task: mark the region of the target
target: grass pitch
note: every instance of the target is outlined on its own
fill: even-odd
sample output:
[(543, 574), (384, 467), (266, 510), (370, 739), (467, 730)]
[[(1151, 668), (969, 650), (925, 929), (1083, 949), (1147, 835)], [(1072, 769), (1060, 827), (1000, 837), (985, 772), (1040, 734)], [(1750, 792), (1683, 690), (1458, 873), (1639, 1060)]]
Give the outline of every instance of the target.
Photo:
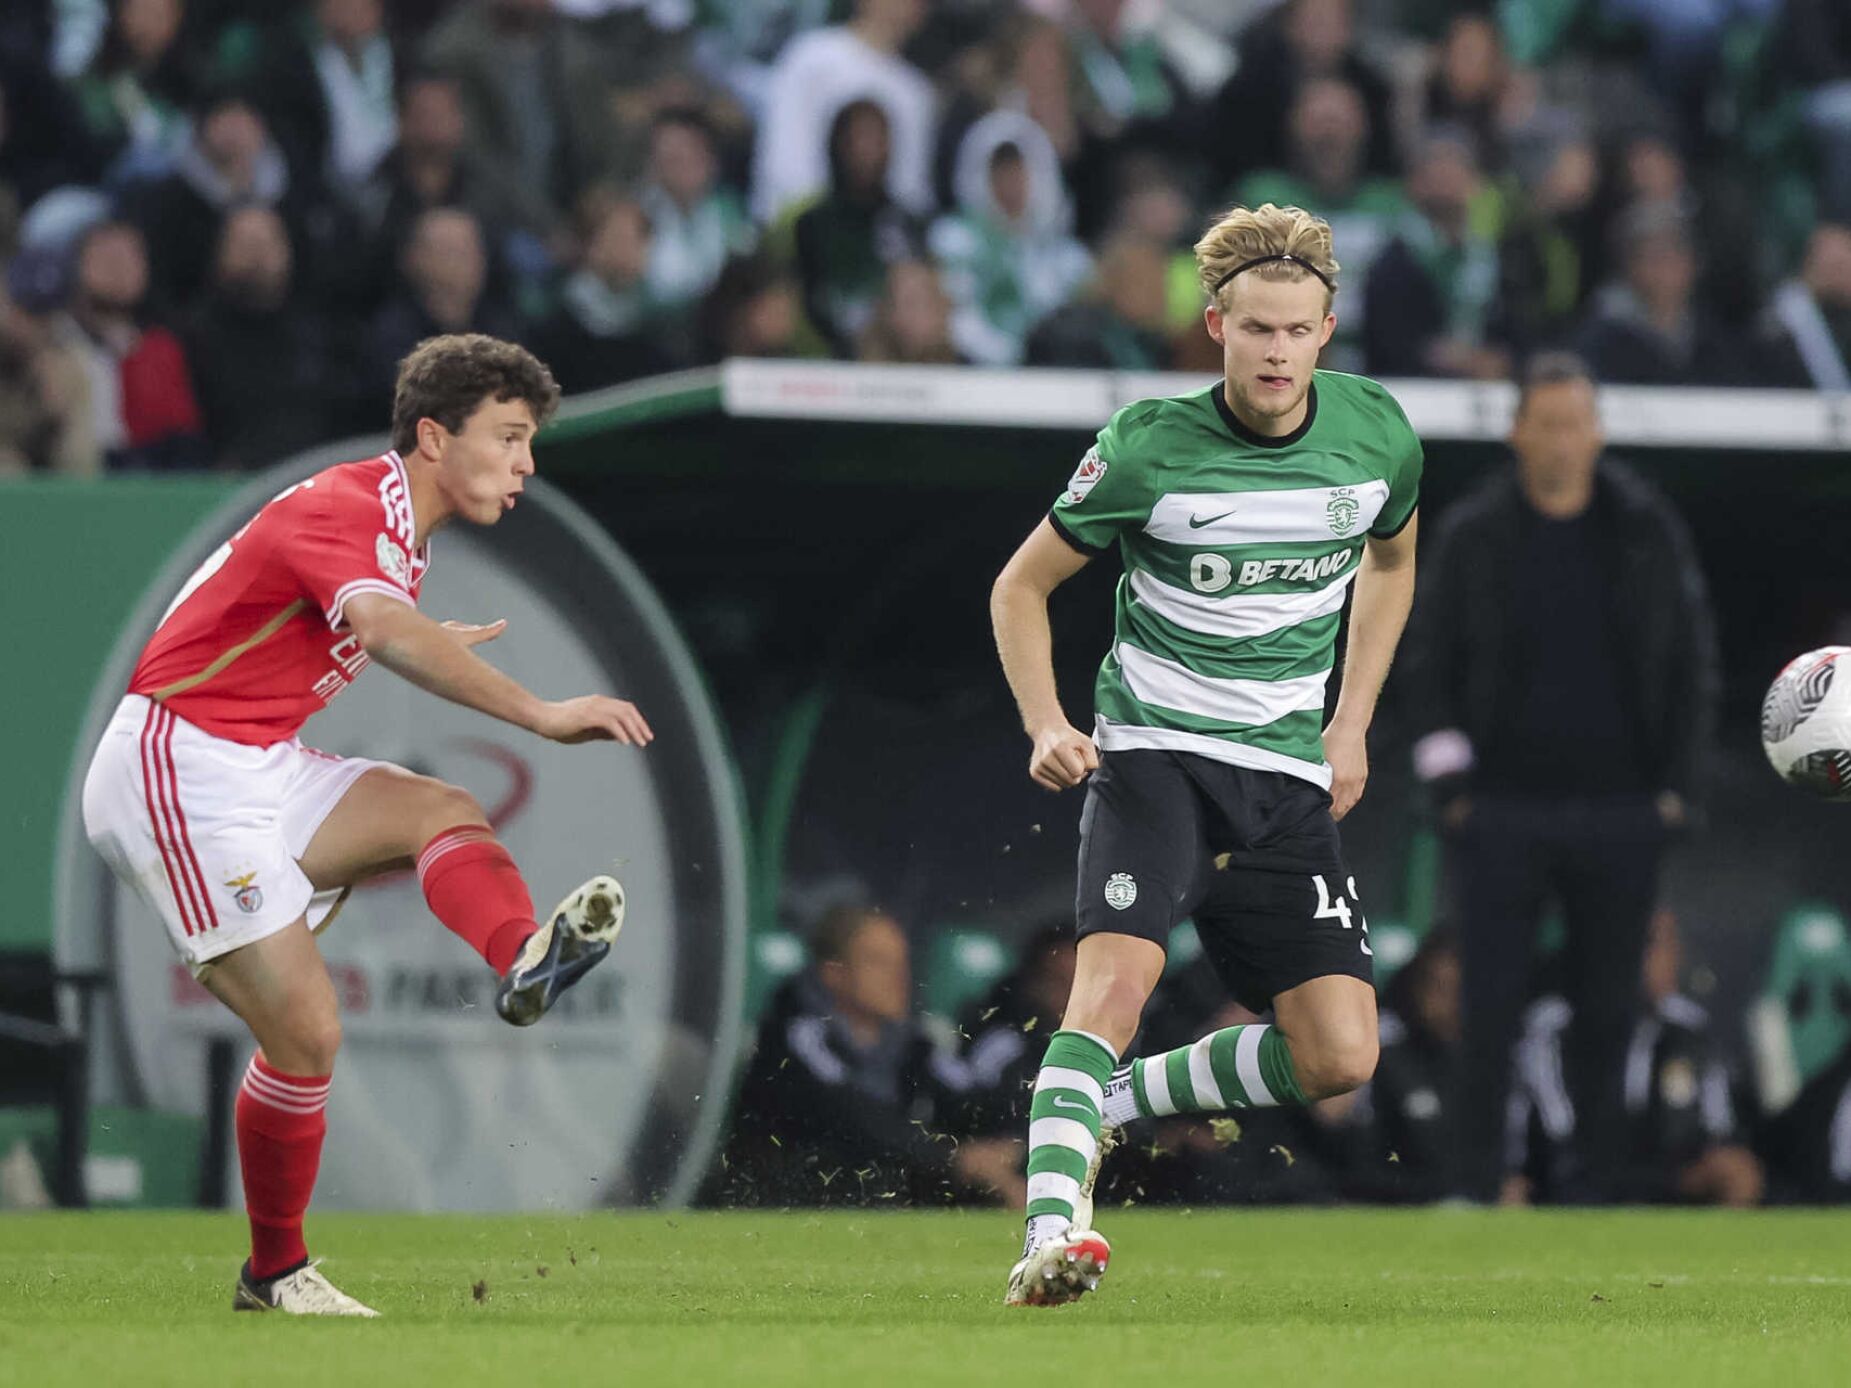
[(0, 1383), (26, 1385), (341, 1384), (348, 1388), (568, 1383), (805, 1385), (1145, 1384), (1438, 1385), (1827, 1385), (1851, 1383), (1851, 1212), (1101, 1212), (1115, 1262), (1099, 1294), (1056, 1311), (1007, 1310), (998, 1303), (1018, 1235), (1015, 1219), (997, 1213), (669, 1214), (500, 1217), (334, 1216), (312, 1218), (309, 1232), (336, 1283), (385, 1312), (380, 1322), (313, 1322), (229, 1312), (243, 1226), (235, 1215), (105, 1213), (0, 1216)]

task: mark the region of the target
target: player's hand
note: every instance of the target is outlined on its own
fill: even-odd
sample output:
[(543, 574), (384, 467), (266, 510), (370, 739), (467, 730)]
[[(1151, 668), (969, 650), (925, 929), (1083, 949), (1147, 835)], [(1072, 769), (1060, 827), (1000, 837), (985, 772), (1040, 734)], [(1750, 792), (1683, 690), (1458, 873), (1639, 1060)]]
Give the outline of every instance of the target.
[(1325, 757), (1332, 769), (1332, 819), (1340, 822), (1362, 797), (1368, 776), (1368, 758), (1364, 731), (1334, 722), (1324, 732)]
[(606, 739), (627, 745), (645, 746), (653, 740), (653, 732), (633, 703), (604, 696), (590, 695), (544, 704), (532, 730), (547, 739), (568, 745)]
[(1079, 785), (1084, 778), (1099, 766), (1098, 751), (1091, 737), (1063, 722), (1049, 727), (1035, 734), (1029, 774), (1036, 783), (1053, 792)]
[(506, 630), (508, 624), (504, 618), (487, 624), (473, 624), (454, 621), (445, 621), (441, 625), (464, 645), (470, 647), (493, 640)]

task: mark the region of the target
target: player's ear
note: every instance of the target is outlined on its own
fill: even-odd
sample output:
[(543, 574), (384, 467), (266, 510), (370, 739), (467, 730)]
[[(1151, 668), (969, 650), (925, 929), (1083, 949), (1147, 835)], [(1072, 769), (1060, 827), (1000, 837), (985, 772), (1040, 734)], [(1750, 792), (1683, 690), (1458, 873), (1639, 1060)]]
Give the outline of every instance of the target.
[(447, 432), (434, 418), (423, 416), (417, 422), (417, 438), (420, 451), (441, 459)]
[(1335, 313), (1327, 310), (1324, 320), (1319, 344), (1321, 348), (1329, 343), (1338, 320)]
[(1225, 326), (1221, 311), (1212, 300), (1204, 309), (1204, 318), (1207, 331), (1212, 340), (1219, 345), (1225, 345)]

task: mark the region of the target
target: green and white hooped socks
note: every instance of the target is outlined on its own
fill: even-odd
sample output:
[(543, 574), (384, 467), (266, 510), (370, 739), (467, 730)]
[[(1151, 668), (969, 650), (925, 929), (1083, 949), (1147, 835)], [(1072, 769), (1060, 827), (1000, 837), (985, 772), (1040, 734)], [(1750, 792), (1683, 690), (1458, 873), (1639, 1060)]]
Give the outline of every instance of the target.
[(1027, 1170), (1027, 1249), (1064, 1232), (1071, 1226), (1082, 1183), (1093, 1158), (1099, 1136), (1104, 1086), (1118, 1060), (1115, 1052), (1102, 1038), (1078, 1030), (1059, 1030), (1051, 1038), (1038, 1075), (1032, 1103)]
[(1187, 1046), (1131, 1062), (1110, 1077), (1102, 1106), (1102, 1125), (1112, 1127), (1137, 1119), (1239, 1108), (1305, 1104), (1307, 1099), (1298, 1085), (1285, 1039), (1272, 1024), (1247, 1024), (1221, 1029)]

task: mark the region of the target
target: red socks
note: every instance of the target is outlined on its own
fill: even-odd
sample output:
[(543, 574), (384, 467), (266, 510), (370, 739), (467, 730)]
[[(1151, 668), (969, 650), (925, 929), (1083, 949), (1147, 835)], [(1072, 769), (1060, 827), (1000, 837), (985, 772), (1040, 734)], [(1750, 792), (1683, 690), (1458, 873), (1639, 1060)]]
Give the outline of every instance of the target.
[(433, 838), (418, 857), (416, 869), (427, 903), (439, 920), (478, 951), (496, 973), (505, 976), (526, 940), (538, 929), (530, 894), (511, 857), (484, 825), (452, 827)]
[(254, 1280), (264, 1281), (308, 1259), (301, 1229), (316, 1177), (326, 1128), (325, 1110), (331, 1077), (299, 1077), (284, 1074), (268, 1065), (259, 1051), (251, 1061), (236, 1100), (235, 1119), (239, 1154), (252, 1240), (251, 1273)]

